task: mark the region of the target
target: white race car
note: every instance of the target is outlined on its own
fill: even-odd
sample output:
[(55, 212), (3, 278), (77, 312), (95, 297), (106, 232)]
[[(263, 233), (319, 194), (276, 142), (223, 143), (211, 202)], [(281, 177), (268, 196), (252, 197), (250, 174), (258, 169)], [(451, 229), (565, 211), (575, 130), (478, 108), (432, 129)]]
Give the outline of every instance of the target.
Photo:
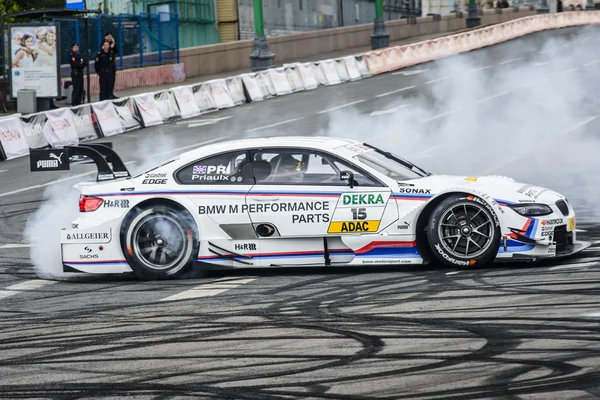
[(136, 176), (131, 176), (115, 152), (105, 145), (99, 144), (31, 151), (31, 169), (36, 171), (70, 169), (69, 158), (82, 155), (92, 160), (98, 168), (97, 181), (74, 185), (81, 192), (79, 217), (61, 232), (63, 268), (64, 272), (107, 273), (134, 273), (141, 279), (161, 279), (184, 276), (192, 270), (293, 266), (334, 266), (396, 264), (420, 264), (437, 261), (452, 267), (472, 268), (503, 260), (535, 260), (573, 255), (591, 244), (576, 240), (574, 210), (565, 197), (551, 190), (516, 182), (510, 178), (495, 176), (468, 177), (431, 174), (393, 154), (353, 140), (321, 137), (282, 137), (236, 140), (207, 145), (179, 155)]

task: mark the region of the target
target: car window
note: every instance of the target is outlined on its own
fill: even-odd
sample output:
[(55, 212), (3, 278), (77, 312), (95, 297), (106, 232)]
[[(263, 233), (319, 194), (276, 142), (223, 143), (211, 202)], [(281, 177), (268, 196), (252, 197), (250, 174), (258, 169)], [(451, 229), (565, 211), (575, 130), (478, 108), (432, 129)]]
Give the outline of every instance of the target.
[(331, 155), (312, 150), (304, 149), (293, 150), (289, 149), (266, 149), (253, 153), (253, 167), (257, 184), (281, 184), (288, 185), (293, 184), (347, 186), (347, 182), (340, 179), (340, 171), (353, 171), (357, 186), (383, 186), (358, 169)]
[(183, 168), (177, 173), (177, 177), (180, 183), (184, 184), (205, 185), (223, 184), (250, 185), (255, 183), (250, 164), (248, 154), (243, 151), (237, 151), (199, 160)]
[(392, 179), (400, 181), (422, 178), (424, 176), (417, 172), (398, 162), (376, 151), (368, 151), (354, 156), (354, 158)]

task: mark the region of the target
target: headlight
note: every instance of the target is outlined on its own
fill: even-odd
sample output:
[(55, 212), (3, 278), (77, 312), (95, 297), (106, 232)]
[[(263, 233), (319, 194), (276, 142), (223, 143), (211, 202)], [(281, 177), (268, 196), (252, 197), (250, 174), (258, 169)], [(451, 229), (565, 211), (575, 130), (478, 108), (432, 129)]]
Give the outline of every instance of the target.
[(544, 204), (526, 203), (528, 204), (519, 204), (511, 205), (510, 208), (521, 215), (529, 217), (534, 216), (542, 216), (550, 214), (553, 212), (551, 208)]

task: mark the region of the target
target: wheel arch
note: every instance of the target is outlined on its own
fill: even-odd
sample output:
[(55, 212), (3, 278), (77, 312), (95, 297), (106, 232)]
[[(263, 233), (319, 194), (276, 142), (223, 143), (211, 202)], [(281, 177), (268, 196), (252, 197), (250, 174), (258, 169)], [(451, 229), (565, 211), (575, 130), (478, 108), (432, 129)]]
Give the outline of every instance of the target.
[(192, 226), (195, 241), (199, 241), (199, 231), (198, 224), (192, 213), (185, 205), (172, 199), (163, 197), (156, 197), (154, 198), (146, 199), (136, 205), (123, 216), (119, 230), (120, 234), (120, 240), (122, 244), (123, 230), (128, 220), (134, 217), (136, 212), (151, 206), (169, 206), (182, 213), (186, 213), (190, 220), (194, 222)]
[[(189, 208), (177, 201), (169, 198), (159, 197), (144, 200), (134, 206), (125, 214), (121, 220), (121, 225), (119, 229), (119, 245), (126, 259), (128, 257), (125, 238), (130, 223), (135, 220), (136, 216), (144, 210), (157, 206), (172, 208), (179, 215), (189, 221), (189, 226), (191, 229), (193, 243), (192, 252), (193, 262), (197, 262), (197, 257), (199, 250), (199, 228), (197, 222)], [(203, 273), (188, 271), (182, 274), (178, 273), (172, 277), (202, 277)], [(165, 279), (164, 276), (158, 279)]]
[(415, 229), (415, 237), (417, 248), (422, 259), (426, 262), (436, 260), (429, 245), (426, 231), (429, 219), (433, 211), (437, 205), (449, 197), (454, 195), (471, 196), (476, 196), (486, 202), (494, 212), (500, 222), (500, 226), (502, 229), (501, 215), (496, 211), (497, 205), (496, 206), (489, 201), (489, 196), (482, 192), (460, 188), (458, 189), (454, 189), (439, 193), (429, 200), (425, 206), (420, 212), (417, 218)]

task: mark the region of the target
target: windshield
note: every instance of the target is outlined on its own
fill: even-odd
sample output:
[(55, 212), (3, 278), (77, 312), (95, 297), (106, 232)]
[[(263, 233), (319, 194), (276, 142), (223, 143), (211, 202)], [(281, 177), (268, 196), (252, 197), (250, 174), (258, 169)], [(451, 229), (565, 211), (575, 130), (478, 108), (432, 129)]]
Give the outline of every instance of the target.
[(398, 181), (408, 180), (421, 178), (429, 175), (428, 173), (411, 163), (396, 156), (391, 153), (380, 150), (370, 145), (364, 144), (374, 149), (372, 151), (368, 151), (354, 156), (357, 160), (367, 165), (390, 178), (394, 179)]

